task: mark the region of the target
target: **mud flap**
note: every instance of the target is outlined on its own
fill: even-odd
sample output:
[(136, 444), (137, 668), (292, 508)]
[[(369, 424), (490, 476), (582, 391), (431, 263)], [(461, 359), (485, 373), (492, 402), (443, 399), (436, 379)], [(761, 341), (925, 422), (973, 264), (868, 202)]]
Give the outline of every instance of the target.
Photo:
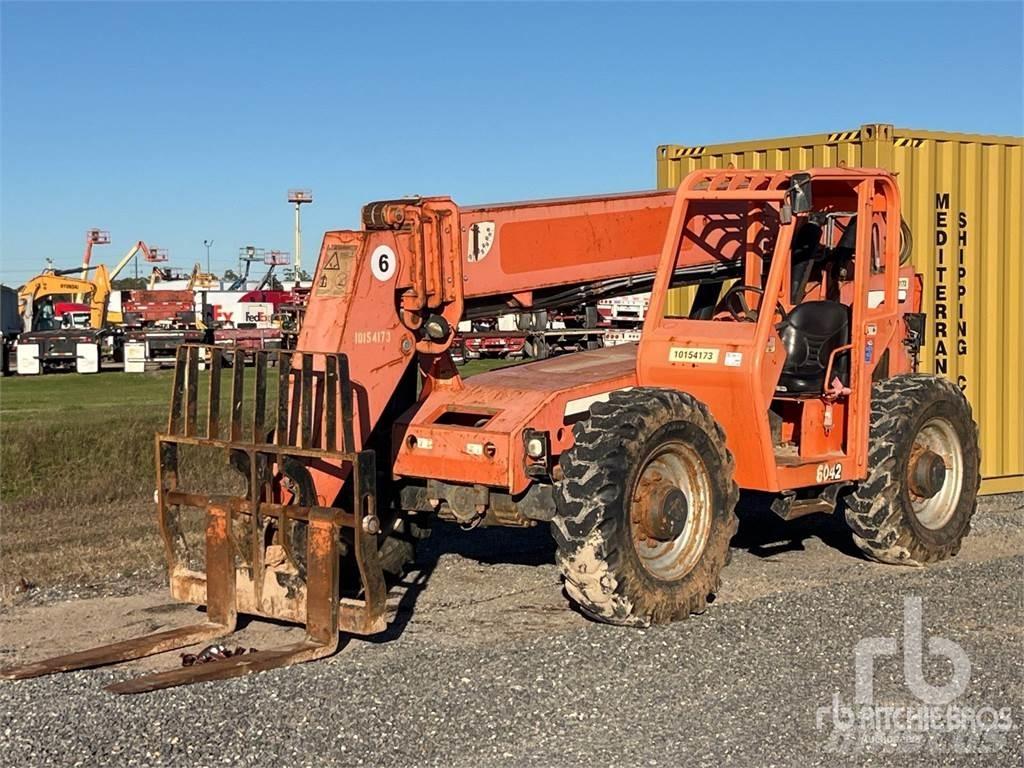
[(41, 351), (41, 345), (37, 343), (18, 343), (16, 350), (16, 370), (19, 375), (38, 375), (42, 373), (42, 369), (40, 357)]
[(99, 344), (87, 342), (85, 343), (76, 343), (76, 372), (80, 374), (88, 374), (99, 373), (100, 367)]

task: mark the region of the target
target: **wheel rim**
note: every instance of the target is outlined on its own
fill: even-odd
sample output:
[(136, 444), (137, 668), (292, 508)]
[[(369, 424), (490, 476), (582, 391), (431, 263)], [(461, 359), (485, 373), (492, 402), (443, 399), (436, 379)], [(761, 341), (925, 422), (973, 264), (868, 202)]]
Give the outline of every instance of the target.
[(666, 581), (677, 580), (692, 571), (706, 548), (710, 533), (712, 513), (712, 482), (708, 469), (698, 453), (689, 445), (679, 442), (663, 444), (650, 456), (640, 472), (631, 500), (630, 517), (631, 538), (642, 565), (654, 577)]
[[(907, 470), (907, 485), (914, 514), (921, 525), (930, 530), (938, 530), (948, 523), (953, 516), (958, 504), (963, 482), (963, 453), (959, 438), (952, 424), (944, 418), (934, 417), (924, 424), (915, 437)], [(945, 467), (945, 473), (938, 488), (932, 496), (916, 493), (913, 474), (918, 463), (929, 457), (929, 453), (938, 456)]]

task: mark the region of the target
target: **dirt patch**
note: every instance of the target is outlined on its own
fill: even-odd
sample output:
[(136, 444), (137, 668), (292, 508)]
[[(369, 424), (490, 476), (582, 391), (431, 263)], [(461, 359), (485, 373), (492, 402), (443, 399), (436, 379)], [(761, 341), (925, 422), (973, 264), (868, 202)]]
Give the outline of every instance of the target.
[(2, 551), (0, 558), (0, 603), (19, 597), (26, 583), (38, 590), (53, 586), (96, 585), (111, 579), (158, 571), (164, 567), (162, 543), (158, 534), (152, 501), (135, 501), (61, 507), (25, 502), (0, 504)]

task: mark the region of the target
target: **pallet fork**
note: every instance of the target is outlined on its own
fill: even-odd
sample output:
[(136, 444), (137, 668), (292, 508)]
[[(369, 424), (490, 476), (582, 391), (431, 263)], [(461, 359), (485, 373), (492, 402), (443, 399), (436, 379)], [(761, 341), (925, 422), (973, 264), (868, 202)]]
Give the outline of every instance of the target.
[[(138, 693), (197, 682), (223, 679), (326, 657), (338, 650), (339, 631), (359, 635), (373, 635), (386, 629), (386, 586), (378, 555), (374, 452), (353, 451), (352, 388), (345, 354), (301, 353), (272, 350), (257, 352), (252, 413), (246, 420), (244, 365), (230, 368), (229, 425), (225, 433), (220, 420), (224, 350), (214, 346), (188, 345), (178, 349), (167, 432), (156, 436), (158, 518), (169, 570), (172, 597), (207, 606), (207, 621), (2, 670), (0, 678), (23, 679), (59, 672), (110, 665), (225, 637), (235, 631), (239, 612), (305, 624), (306, 638), (298, 643), (148, 675), (107, 686), (114, 693)], [(248, 490), (246, 496), (207, 496), (179, 488), (178, 448), (182, 445), (224, 449), (235, 469), (246, 470)], [(344, 474), (351, 489), (351, 509), (318, 505), (308, 495), (310, 463)], [(195, 570), (179, 518), (182, 506), (205, 511), (205, 573)], [(349, 530), (360, 582), (355, 598), (341, 595), (342, 530)], [(268, 371), (276, 364), (278, 385), (273, 433), (266, 422)], [(198, 427), (200, 366), (203, 361), (209, 370), (203, 431)], [(270, 503), (272, 484), (286, 478), (294, 504)], [(283, 556), (267, 563), (268, 533)], [(339, 426), (344, 450), (338, 450)]]

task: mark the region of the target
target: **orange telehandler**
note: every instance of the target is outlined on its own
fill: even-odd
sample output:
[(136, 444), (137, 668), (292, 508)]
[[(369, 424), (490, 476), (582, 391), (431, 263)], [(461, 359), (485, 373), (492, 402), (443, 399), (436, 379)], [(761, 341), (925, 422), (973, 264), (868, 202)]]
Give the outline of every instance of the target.
[[(730, 170), (694, 171), (677, 190), (472, 207), (439, 197), (383, 201), (364, 206), (361, 230), (326, 233), (297, 350), (258, 358), (251, 383), (240, 365), (227, 376), (217, 348), (179, 350), (167, 430), (156, 437), (158, 514), (175, 598), (207, 606), (206, 622), (5, 671), (12, 678), (117, 662), (228, 635), (241, 612), (306, 624), (305, 642), (116, 683), (110, 690), (132, 692), (243, 674), (331, 654), (341, 632), (370, 636), (388, 623), (386, 572), (399, 572), (434, 516), (463, 525), (551, 526), (567, 594), (585, 615), (613, 624), (643, 626), (702, 612), (718, 589), (736, 524), (739, 487), (775, 495), (773, 510), (784, 518), (841, 508), (863, 552), (885, 563), (922, 564), (954, 555), (968, 531), (979, 484), (977, 429), (963, 394), (945, 379), (915, 372), (923, 337), (920, 277), (900, 262), (900, 199), (893, 176), (882, 170), (816, 169), (801, 173)], [(450, 346), (459, 320), (512, 310), (535, 311), (650, 290), (651, 297), (640, 343), (592, 350), (486, 373), (463, 382), (450, 358)], [(186, 486), (178, 463), (182, 447), (221, 450), (247, 483), (244, 495)], [(202, 552), (189, 551), (184, 522), (189, 513), (205, 521)], [(200, 358), (210, 367), (200, 393)]]

